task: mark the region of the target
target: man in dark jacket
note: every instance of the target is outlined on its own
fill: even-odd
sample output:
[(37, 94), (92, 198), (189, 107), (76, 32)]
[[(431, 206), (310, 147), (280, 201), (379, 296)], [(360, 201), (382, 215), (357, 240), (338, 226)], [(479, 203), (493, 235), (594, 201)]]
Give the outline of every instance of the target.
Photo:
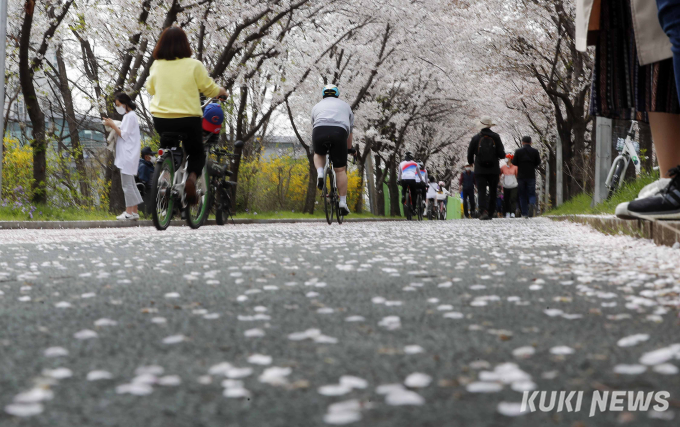
[(489, 128), (496, 125), (490, 117), (486, 116), (480, 119), (479, 124), (481, 131), (476, 135), (472, 139), (468, 149), (468, 164), (474, 164), (475, 179), (477, 184), (478, 194), (479, 209), (481, 213), (480, 220), (489, 220), (492, 218), (496, 208), (496, 195), (500, 172), (499, 160), (505, 158), (505, 151), (500, 136)]
[(516, 150), (514, 157), (513, 162), (518, 168), (518, 195), (522, 216), (526, 218), (534, 215), (536, 200), (536, 180), (535, 173), (536, 169), (541, 163), (539, 151), (531, 146), (532, 142), (531, 137), (525, 135), (522, 139), (522, 148)]
[(472, 164), (465, 165), (465, 170), (460, 174), (459, 185), (462, 190), (462, 198), (464, 209), (464, 216), (468, 219), (471, 215), (475, 217), (475, 190), (474, 190), (476, 182)]

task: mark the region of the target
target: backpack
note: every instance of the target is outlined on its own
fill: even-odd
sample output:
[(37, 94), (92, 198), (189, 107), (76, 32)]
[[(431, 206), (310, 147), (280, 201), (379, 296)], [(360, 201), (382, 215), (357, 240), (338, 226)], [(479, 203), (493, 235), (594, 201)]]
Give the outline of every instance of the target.
[(498, 160), (496, 153), (495, 140), (487, 135), (480, 134), (480, 137), (478, 145), (477, 158), (478, 164), (482, 167), (487, 168), (492, 167), (497, 164)]

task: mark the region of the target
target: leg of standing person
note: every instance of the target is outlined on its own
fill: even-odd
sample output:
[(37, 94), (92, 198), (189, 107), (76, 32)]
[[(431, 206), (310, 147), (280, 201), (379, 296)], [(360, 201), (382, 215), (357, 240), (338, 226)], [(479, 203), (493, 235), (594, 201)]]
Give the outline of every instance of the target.
[[(662, 178), (668, 178), (668, 171), (674, 167), (680, 165), (680, 123), (680, 116), (675, 114), (657, 113), (649, 113), (649, 119), (658, 160), (660, 173)], [(678, 99), (680, 103), (680, 0), (657, 0), (658, 16), (662, 28), (671, 41), (673, 56), (673, 63)]]
[(520, 178), (518, 181), (518, 196), (521, 213), (523, 217), (528, 217), (528, 203), (527, 184), (527, 180)]
[(464, 190), (463, 190), (462, 194), (463, 208), (464, 212), (464, 216), (467, 218), (469, 218), (468, 202), (469, 193)]
[(129, 218), (131, 219), (138, 219), (138, 211), (137, 206), (144, 201), (143, 200), (137, 188), (134, 178), (134, 176), (121, 173), (121, 181), (122, 187), (124, 194), (126, 206), (126, 213), (134, 217)]
[(533, 217), (535, 213), (536, 209), (536, 179), (529, 179), (527, 183), (527, 197), (529, 205), (529, 216)]
[(512, 189), (511, 188), (510, 197), (510, 208), (511, 208), (510, 212), (511, 218), (514, 218), (517, 210), (517, 196), (518, 188), (516, 187)]
[(488, 186), (487, 179), (487, 175), (478, 174), (476, 177), (477, 184), (478, 200), (478, 204), (480, 215), (487, 213), (488, 215), (489, 208), (489, 204), (487, 186)]
[(513, 189), (505, 188), (505, 186), (503, 190), (504, 200), (504, 209), (505, 217), (509, 217), (511, 210), (511, 194)]
[(680, 0), (657, 0), (658, 14), (659, 21), (664, 31), (671, 41), (673, 56), (673, 63), (676, 85), (679, 101), (680, 103)]
[(489, 202), (490, 200), (489, 206), (488, 213), (491, 218), (496, 211), (497, 203), (494, 202), (497, 200), (497, 191), (499, 179), (499, 175), (490, 175), (487, 177), (489, 189)]
[(470, 212), (471, 216), (474, 216), (477, 208), (475, 197), (474, 187), (472, 188), (471, 188), (469, 192), (470, 208)]

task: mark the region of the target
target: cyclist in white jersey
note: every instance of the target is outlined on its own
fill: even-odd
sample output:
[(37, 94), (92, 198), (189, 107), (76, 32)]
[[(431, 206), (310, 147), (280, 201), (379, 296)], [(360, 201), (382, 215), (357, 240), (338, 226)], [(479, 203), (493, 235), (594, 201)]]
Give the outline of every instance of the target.
[(420, 191), (420, 186), (421, 182), (424, 182), (424, 178), (417, 163), (413, 160), (413, 154), (409, 151), (405, 152), (404, 160), (399, 164), (398, 171), (398, 180), (402, 187), (402, 204), (404, 203), (406, 194), (408, 189), (411, 188), (412, 194), (417, 194), (417, 191)]
[(328, 85), (323, 88), (323, 99), (313, 107), (311, 116), (313, 129), (312, 138), (314, 150), (314, 163), (317, 170), (317, 185), (320, 190), (323, 186), (323, 169), (325, 165), (325, 157), (327, 153), (326, 144), (330, 140), (332, 144), (330, 154), (336, 175), (338, 192), (340, 197), (339, 206), (344, 216), (350, 215), (346, 200), (348, 184), (346, 169), (348, 152), (353, 152), (352, 145), (353, 136), (354, 116), (350, 106), (345, 102), (339, 99), (339, 89), (334, 85)]

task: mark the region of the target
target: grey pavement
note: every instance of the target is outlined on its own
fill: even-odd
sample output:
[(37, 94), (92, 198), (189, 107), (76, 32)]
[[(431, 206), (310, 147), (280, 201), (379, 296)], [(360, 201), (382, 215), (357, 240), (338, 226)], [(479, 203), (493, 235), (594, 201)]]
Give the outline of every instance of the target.
[[(680, 417), (680, 334), (677, 327), (680, 286), (680, 251), (624, 236), (606, 236), (580, 224), (518, 219), (483, 222), (472, 220), (415, 223), (283, 224), (168, 229), (14, 230), (0, 231), (0, 426), (165, 426), (319, 426), (338, 425), (394, 427), (427, 426), (676, 426)], [(588, 417), (594, 391), (669, 391), (669, 408), (664, 411), (605, 411)], [(581, 412), (518, 413), (524, 391), (584, 391)]]

